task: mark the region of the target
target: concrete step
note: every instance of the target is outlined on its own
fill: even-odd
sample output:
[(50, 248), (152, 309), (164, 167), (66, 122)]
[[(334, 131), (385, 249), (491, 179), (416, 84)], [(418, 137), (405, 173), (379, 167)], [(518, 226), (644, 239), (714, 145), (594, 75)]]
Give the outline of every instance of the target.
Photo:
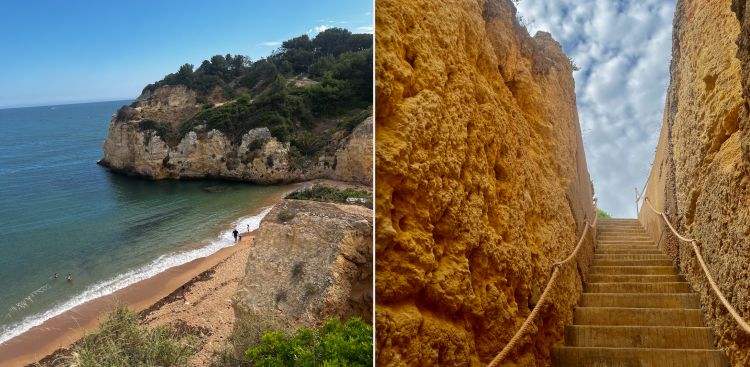
[(598, 247), (597, 246), (595, 254), (663, 254), (663, 252), (656, 247), (645, 249), (609, 249)]
[(592, 263), (593, 266), (673, 266), (672, 261), (667, 259), (657, 260), (604, 260), (594, 259)]
[(685, 278), (681, 275), (621, 275), (599, 274), (590, 274), (588, 278), (588, 283), (615, 283), (619, 282), (636, 283), (640, 283), (685, 282)]
[(628, 308), (606, 307), (577, 307), (574, 312), (574, 319), (573, 323), (576, 325), (610, 325), (633, 326), (676, 326), (699, 327), (704, 326), (701, 311), (697, 309), (665, 308)]
[(596, 243), (597, 247), (602, 246), (633, 246), (631, 247), (647, 246), (656, 247), (655, 241), (597, 241)]
[(621, 244), (644, 245), (657, 245), (650, 238), (622, 237), (607, 236), (609, 237), (597, 237), (597, 244)]
[(647, 253), (651, 253), (654, 251), (658, 251), (658, 253), (663, 254), (656, 246), (652, 245), (641, 246), (623, 245), (601, 245), (601, 244), (594, 249), (595, 254), (600, 254), (611, 253), (614, 251), (628, 250), (632, 251), (635, 250), (644, 251)]
[(602, 227), (597, 229), (597, 235), (612, 234), (649, 234), (644, 228), (640, 227)]
[(728, 362), (723, 353), (717, 350), (689, 349), (627, 348), (577, 347), (562, 346), (564, 347), (552, 347), (552, 366), (581, 367), (689, 367), (695, 366), (706, 367), (728, 367)]
[(656, 246), (656, 243), (649, 238), (634, 238), (630, 237), (626, 238), (627, 237), (619, 238), (610, 237), (604, 238), (598, 237), (596, 243), (598, 245), (621, 245), (625, 244), (636, 245), (651, 245)]
[(631, 231), (613, 230), (609, 231), (600, 231), (596, 233), (597, 238), (608, 237), (631, 237), (646, 238), (650, 239), (651, 237), (644, 231), (640, 231), (635, 229)]
[(599, 220), (599, 223), (636, 223), (640, 224), (640, 221), (636, 218), (603, 218)]
[(594, 347), (643, 348), (692, 349), (714, 349), (714, 337), (710, 328), (706, 327), (645, 326), (606, 326), (584, 325), (570, 325), (565, 327), (565, 346)]
[(604, 231), (606, 232), (600, 232), (596, 234), (596, 238), (602, 240), (606, 240), (609, 238), (616, 238), (618, 239), (623, 238), (627, 240), (650, 240), (651, 238), (646, 232), (638, 233), (613, 233)]
[(592, 266), (589, 274), (607, 274), (630, 275), (676, 275), (678, 274), (676, 270), (673, 266)]
[(595, 253), (594, 259), (599, 260), (672, 260), (664, 254), (641, 254), (637, 253), (633, 254), (613, 254), (609, 253), (605, 254), (599, 253)]
[(587, 283), (585, 286), (585, 292), (592, 293), (690, 293), (692, 291), (688, 283), (684, 282), (664, 282), (654, 283), (632, 282), (620, 282), (616, 283)]
[(645, 229), (643, 227), (639, 226), (603, 226), (605, 227), (601, 227), (597, 228), (597, 233), (611, 232), (615, 231), (628, 232), (632, 232), (647, 233)]
[(603, 224), (599, 224), (597, 227), (597, 232), (615, 230), (638, 230), (645, 231), (645, 229), (640, 225), (633, 225), (625, 224), (619, 225)]
[(698, 295), (694, 293), (666, 293), (650, 294), (640, 293), (636, 294), (618, 293), (583, 293), (580, 299), (579, 307), (608, 307), (631, 308), (672, 308), (695, 309), (700, 308), (700, 299)]

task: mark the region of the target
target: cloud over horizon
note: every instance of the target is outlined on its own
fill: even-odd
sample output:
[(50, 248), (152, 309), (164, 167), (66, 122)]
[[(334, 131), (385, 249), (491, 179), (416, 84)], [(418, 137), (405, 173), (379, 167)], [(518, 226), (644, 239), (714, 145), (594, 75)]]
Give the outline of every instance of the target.
[(541, 0), (524, 0), (517, 4), (519, 17), (532, 35), (538, 31), (548, 31), (561, 44), (565, 52), (580, 69), (574, 73), (578, 111), (588, 166), (600, 207), (617, 217), (631, 217), (635, 216), (634, 187), (642, 188), (650, 171), (661, 125), (666, 91), (669, 81), (669, 65), (671, 57), (672, 20), (675, 6), (674, 0), (628, 0), (615, 2), (587, 0), (582, 1), (566, 0), (545, 1)]

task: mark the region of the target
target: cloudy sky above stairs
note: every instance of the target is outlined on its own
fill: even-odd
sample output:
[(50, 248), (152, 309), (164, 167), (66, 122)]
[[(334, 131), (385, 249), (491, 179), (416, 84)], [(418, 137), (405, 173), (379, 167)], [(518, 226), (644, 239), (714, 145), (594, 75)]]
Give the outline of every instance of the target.
[(635, 217), (634, 187), (641, 189), (649, 173), (658, 139), (669, 76), (672, 24), (675, 2), (670, 0), (609, 1), (579, 0), (564, 0), (552, 2), (541, 0), (521, 0), (518, 5), (518, 16), (532, 35), (539, 30), (548, 31), (561, 43), (565, 52), (580, 69), (574, 72), (579, 116), (589, 169), (601, 208), (618, 217)]

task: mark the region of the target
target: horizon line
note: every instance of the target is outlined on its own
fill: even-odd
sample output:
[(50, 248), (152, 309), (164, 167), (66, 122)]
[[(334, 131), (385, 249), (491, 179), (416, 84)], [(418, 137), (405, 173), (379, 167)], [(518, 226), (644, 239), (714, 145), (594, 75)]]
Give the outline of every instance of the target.
[(136, 100), (132, 97), (130, 98), (123, 98), (103, 99), (85, 100), (79, 101), (51, 102), (44, 102), (39, 104), (35, 104), (5, 105), (0, 105), (0, 110), (11, 109), (33, 108), (42, 107), (52, 107), (74, 105), (79, 104), (98, 103), (111, 102)]

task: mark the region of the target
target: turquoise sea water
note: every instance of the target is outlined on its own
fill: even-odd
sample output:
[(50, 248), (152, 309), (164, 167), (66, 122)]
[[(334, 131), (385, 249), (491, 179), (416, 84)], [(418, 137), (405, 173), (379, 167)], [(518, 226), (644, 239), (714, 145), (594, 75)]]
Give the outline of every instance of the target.
[[(214, 252), (233, 243), (228, 232), (236, 225), (242, 230), (257, 226), (272, 196), (288, 191), (289, 187), (274, 187), (215, 181), (150, 181), (111, 173), (95, 163), (102, 155), (102, 145), (111, 116), (120, 106), (131, 101), (108, 102), (0, 110), (0, 261), (0, 344), (51, 317), (86, 301), (109, 293), (171, 267)], [(74, 279), (70, 284), (63, 278), (71, 272)], [(50, 278), (55, 273), (59, 273), (60, 279)]]

